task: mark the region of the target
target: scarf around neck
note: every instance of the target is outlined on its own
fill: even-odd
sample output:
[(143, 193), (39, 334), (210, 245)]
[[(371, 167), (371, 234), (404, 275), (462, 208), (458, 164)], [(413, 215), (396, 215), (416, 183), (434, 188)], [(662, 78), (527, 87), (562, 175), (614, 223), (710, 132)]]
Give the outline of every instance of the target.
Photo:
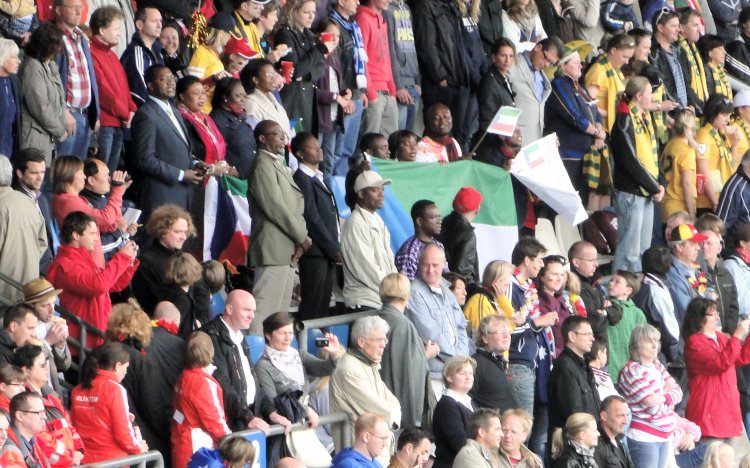
[(598, 65), (604, 68), (607, 81), (607, 131), (610, 132), (613, 128), (616, 116), (616, 104), (619, 96), (625, 89), (625, 81), (624, 76), (620, 70), (615, 70), (612, 66), (605, 54), (601, 54), (597, 62)]
[(680, 35), (679, 38), (679, 44), (685, 53), (690, 70), (690, 88), (694, 91), (701, 101), (705, 101), (709, 95), (703, 61), (695, 44), (689, 44), (685, 38)]
[(272, 365), (288, 378), (298, 384), (301, 389), (305, 383), (304, 371), (299, 352), (295, 349), (290, 347), (287, 351), (280, 351), (272, 348), (266, 344), (263, 354), (268, 358)]
[(358, 88), (363, 89), (367, 89), (366, 68), (366, 64), (368, 60), (367, 54), (364, 47), (364, 43), (360, 27), (355, 21), (349, 21), (333, 8), (329, 14), (330, 18), (351, 34), (354, 47), (354, 54), (356, 81)]
[(724, 67), (708, 63), (708, 66), (710, 73), (705, 76), (711, 76), (711, 94), (716, 93), (721, 94), (731, 99), (733, 98), (733, 93), (726, 74)]
[(658, 148), (651, 120), (651, 116), (645, 112), (641, 112), (636, 106), (634, 102), (627, 103), (628, 111), (633, 122), (636, 154), (637, 158), (652, 177), (658, 178)]

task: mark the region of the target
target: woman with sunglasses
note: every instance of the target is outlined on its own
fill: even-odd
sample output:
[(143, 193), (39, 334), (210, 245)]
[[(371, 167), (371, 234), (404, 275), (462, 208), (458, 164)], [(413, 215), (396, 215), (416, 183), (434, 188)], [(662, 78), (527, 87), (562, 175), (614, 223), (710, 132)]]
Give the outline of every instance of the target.
[(686, 311), (682, 329), (684, 343), (684, 355), (688, 377), (689, 398), (686, 406), (685, 417), (699, 426), (703, 438), (718, 439), (732, 446), (740, 459), (750, 452), (750, 445), (743, 424), (743, 420), (740, 408), (740, 396), (737, 383), (736, 368), (750, 363), (750, 340), (741, 341), (750, 327), (750, 319), (741, 320), (732, 335), (722, 333), (719, 314), (716, 302), (703, 298), (695, 298), (690, 303)]

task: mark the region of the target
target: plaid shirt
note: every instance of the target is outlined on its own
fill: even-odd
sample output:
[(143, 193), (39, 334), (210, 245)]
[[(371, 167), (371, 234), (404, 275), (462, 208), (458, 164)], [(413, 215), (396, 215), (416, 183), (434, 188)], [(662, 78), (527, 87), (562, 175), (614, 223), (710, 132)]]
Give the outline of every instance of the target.
[(68, 106), (81, 109), (86, 108), (91, 104), (91, 96), (92, 92), (88, 64), (83, 50), (82, 41), (85, 40), (80, 30), (77, 28), (71, 31), (66, 28), (62, 28), (64, 32), (63, 37), (65, 52), (68, 58), (69, 67), (66, 94), (66, 101)]
[[(410, 281), (415, 279), (417, 275), (419, 263), (419, 258), (423, 249), (427, 244), (418, 239), (415, 235), (406, 240), (397, 253), (395, 257), (395, 264), (398, 271), (408, 277)], [(445, 250), (444, 245), (433, 238), (432, 243)], [(448, 265), (446, 265), (443, 272), (449, 272)]]

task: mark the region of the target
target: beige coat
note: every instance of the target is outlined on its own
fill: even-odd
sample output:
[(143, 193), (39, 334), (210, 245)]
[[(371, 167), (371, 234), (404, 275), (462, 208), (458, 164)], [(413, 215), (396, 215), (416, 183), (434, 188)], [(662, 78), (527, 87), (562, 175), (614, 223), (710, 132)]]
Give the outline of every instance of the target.
[(20, 148), (35, 148), (43, 152), (46, 158), (47, 168), (51, 167), (52, 155), (55, 143), (64, 140), (66, 135), (64, 109), (65, 111), (65, 94), (56, 62), (51, 61), (46, 65), (31, 57), (26, 57), (21, 67), (19, 75), (24, 91), (20, 143)]
[(485, 457), (481, 446), (474, 439), (468, 439), (465, 446), (459, 451), (453, 463), (452, 468), (500, 468), (500, 462), (498, 452), (491, 453), (489, 458)]

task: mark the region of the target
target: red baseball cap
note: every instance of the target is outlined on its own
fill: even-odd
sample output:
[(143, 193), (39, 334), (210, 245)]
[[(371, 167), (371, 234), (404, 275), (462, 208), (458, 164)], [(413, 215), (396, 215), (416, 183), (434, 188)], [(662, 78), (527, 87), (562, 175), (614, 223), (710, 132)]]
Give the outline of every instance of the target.
[(227, 56), (233, 54), (241, 56), (247, 59), (250, 59), (256, 56), (257, 54), (250, 46), (246, 41), (237, 38), (233, 36), (232, 37), (225, 46), (224, 51)]

